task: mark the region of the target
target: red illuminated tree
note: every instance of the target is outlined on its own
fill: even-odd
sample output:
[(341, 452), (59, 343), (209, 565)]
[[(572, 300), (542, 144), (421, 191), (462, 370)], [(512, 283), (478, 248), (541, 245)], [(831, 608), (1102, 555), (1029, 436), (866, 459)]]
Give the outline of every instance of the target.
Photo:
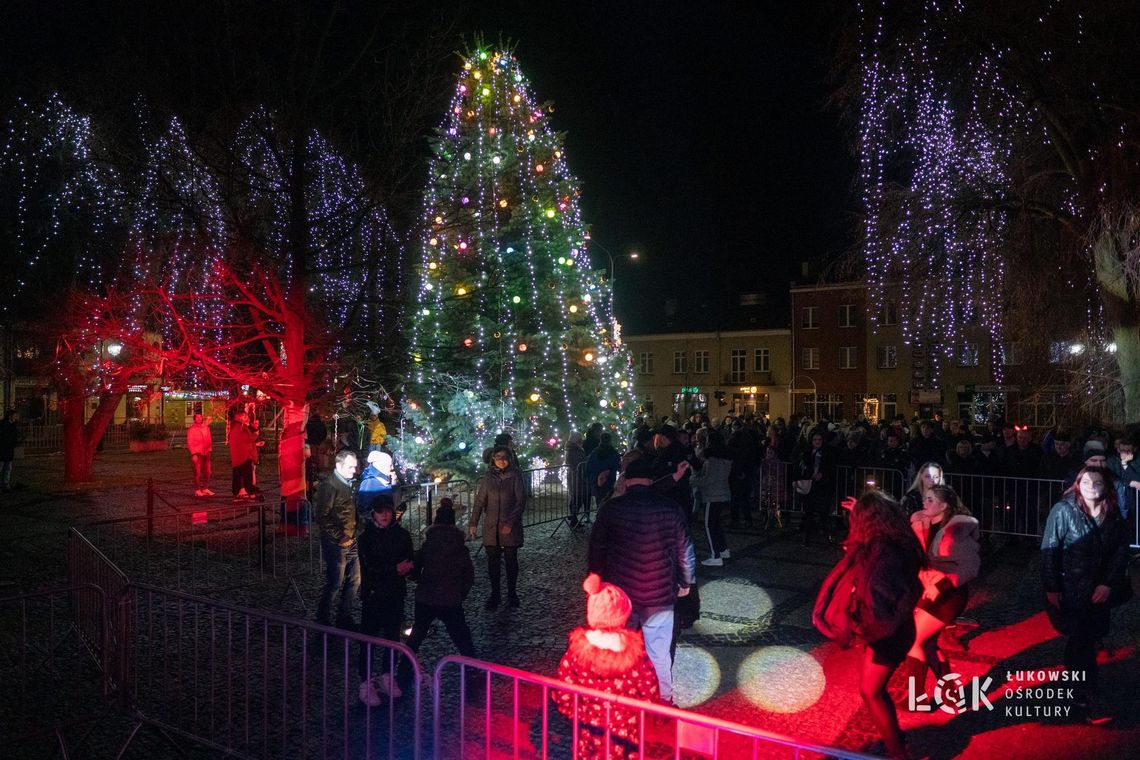
[(282, 494), (289, 507), (304, 499), (306, 488), (304, 472), (304, 429), (310, 397), (326, 385), (332, 335), (318, 320), (307, 302), (304, 279), (296, 276), (284, 282), (247, 252), (230, 251), (217, 258), (208, 279), (212, 286), (206, 291), (177, 291), (169, 284), (155, 289), (167, 324), (168, 344), (162, 352), (172, 364), (198, 368), (216, 385), (235, 387), (246, 385), (259, 390), (280, 404), (283, 411), (283, 424), (278, 443), (278, 464)]
[[(177, 357), (168, 357), (157, 332), (153, 305), (137, 288), (115, 288), (102, 295), (76, 290), (66, 299), (54, 337), (57, 346), (49, 368), (58, 394), (63, 431), (65, 482), (81, 483), (93, 480), (93, 464), (98, 445), (130, 385), (149, 382), (166, 371), (177, 372), (182, 366)], [(88, 418), (87, 410), (89, 403), (93, 410)]]

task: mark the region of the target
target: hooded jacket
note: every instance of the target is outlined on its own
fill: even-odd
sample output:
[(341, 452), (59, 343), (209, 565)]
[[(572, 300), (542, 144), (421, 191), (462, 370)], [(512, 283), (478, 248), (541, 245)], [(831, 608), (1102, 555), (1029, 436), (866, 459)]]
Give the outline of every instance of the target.
[(368, 519), (374, 504), (384, 495), (393, 493), (394, 489), (393, 479), (390, 472), (379, 469), (370, 463), (362, 473), (361, 481), (358, 487), (358, 511), (363, 519)]
[[(523, 543), (522, 515), (526, 505), (526, 497), (521, 475), (513, 465), (503, 470), (493, 466), (479, 483), (474, 506), (468, 524), (474, 528), (483, 515), (483, 542), (485, 546), (522, 547)], [(503, 532), (503, 526), (511, 526), (508, 533)]]
[(412, 576), (417, 582), (415, 600), (417, 604), (441, 607), (460, 607), (474, 583), (474, 568), (462, 531), (452, 525), (436, 524), (427, 529), (424, 542), (415, 554), (415, 568)]
[(731, 493), (729, 483), (729, 479), (733, 464), (731, 460), (713, 456), (704, 460), (699, 471), (694, 472), (691, 477), (691, 485), (699, 490), (701, 498), (705, 503), (722, 503), (731, 501)]

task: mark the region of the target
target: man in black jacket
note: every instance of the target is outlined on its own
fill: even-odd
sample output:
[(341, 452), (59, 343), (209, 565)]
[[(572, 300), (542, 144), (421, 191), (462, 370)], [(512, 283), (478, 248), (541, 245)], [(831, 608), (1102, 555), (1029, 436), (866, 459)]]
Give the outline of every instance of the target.
[(356, 539), (356, 502), (352, 481), (356, 474), (357, 458), (354, 452), (348, 449), (337, 452), (333, 474), (322, 482), (317, 493), (315, 508), (315, 520), (319, 528), (321, 549), (326, 571), (325, 584), (318, 603), (317, 622), (326, 625), (332, 625), (331, 612), (332, 601), (339, 589), (340, 595), (336, 626), (348, 629), (354, 628), (352, 612), (360, 582), (360, 571)]
[(687, 469), (680, 478), (671, 477), (676, 473), (681, 462), (687, 461), (690, 452), (678, 441), (676, 429), (668, 425), (663, 425), (655, 431), (652, 442), (654, 453), (652, 478), (657, 482), (655, 488), (671, 499), (684, 510), (685, 516), (688, 520), (692, 513), (690, 478)]
[[(408, 531), (396, 523), (394, 505), (390, 494), (385, 494), (373, 502), (368, 520), (359, 541), (359, 551), (361, 566), (361, 633), (380, 637), (390, 641), (399, 641), (403, 624), (404, 603), (406, 591), (406, 577), (414, 568), (412, 539)], [(389, 673), (390, 658), (388, 650), (382, 649), (376, 678), (370, 678), (370, 647), (361, 643), (358, 667), (361, 680), (360, 700), (370, 706), (378, 706), (381, 700), (378, 693), (389, 693), (395, 698), (402, 696), (399, 687), (393, 682)]]
[(672, 684), (670, 650), (673, 633), (674, 605), (678, 596), (685, 596), (696, 582), (694, 549), (686, 518), (680, 506), (667, 497), (652, 490), (654, 471), (652, 465), (639, 459), (629, 463), (625, 472), (626, 493), (610, 500), (600, 509), (590, 538), (588, 571), (597, 573), (603, 580), (619, 587), (629, 596), (633, 610), (629, 623), (643, 631), (647, 653), (657, 673), (662, 699), (668, 703), (672, 698)]

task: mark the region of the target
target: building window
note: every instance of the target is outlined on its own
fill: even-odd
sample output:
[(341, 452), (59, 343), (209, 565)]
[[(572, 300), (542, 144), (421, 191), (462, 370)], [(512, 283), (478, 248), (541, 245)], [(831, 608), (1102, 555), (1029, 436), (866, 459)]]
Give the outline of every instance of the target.
[(820, 365), (819, 360), (819, 347), (802, 348), (802, 368), (806, 370), (818, 370)]
[(817, 420), (825, 415), (834, 420), (843, 418), (843, 403), (841, 394), (828, 394), (809, 394), (804, 397), (804, 412), (810, 419)]
[(746, 368), (746, 349), (732, 349), (730, 352), (730, 383), (743, 382), (745, 378)]
[(673, 353), (673, 374), (685, 374), (687, 371), (687, 353), (683, 351), (679, 351)]
[(962, 367), (971, 367), (978, 366), (980, 358), (978, 344), (971, 342), (965, 342), (957, 345), (955, 353), (957, 366)]
[(694, 373), (709, 373), (710, 369), (710, 356), (709, 351), (702, 350), (694, 351)]
[(1051, 427), (1057, 424), (1058, 419), (1063, 413), (1070, 400), (1069, 394), (1062, 392), (1041, 392), (1022, 399), (1018, 406), (1018, 419), (1024, 424), (1036, 427)]
[(733, 401), (733, 414), (740, 415), (751, 413), (757, 415), (763, 415), (769, 413), (770, 407), (770, 401), (769, 394), (765, 393), (734, 393), (732, 397)]
[(816, 329), (819, 327), (818, 316), (818, 307), (812, 306), (810, 307), (803, 307), (801, 311), (801, 325), (802, 329)]
[(1056, 364), (1077, 360), (1084, 353), (1085, 345), (1079, 342), (1061, 341), (1054, 341), (1050, 343), (1049, 354), (1049, 363)]
[(1000, 352), (1001, 350), (1001, 364), (1004, 366), (1013, 366), (1022, 364), (1022, 352), (1021, 343), (1014, 341), (1001, 343)]
[(654, 411), (654, 403), (653, 398), (651, 394), (645, 394), (642, 399), (642, 406), (646, 414), (652, 414)]
[(891, 420), (897, 415), (897, 394), (892, 393), (881, 395), (880, 413), (880, 419)]
[(851, 328), (856, 326), (855, 321), (855, 304), (840, 304), (838, 312), (839, 318), (838, 326), (841, 328)]
[(639, 369), (641, 375), (653, 374), (653, 370), (654, 358), (652, 352), (643, 352), (639, 354)]
[(757, 348), (754, 352), (754, 372), (770, 372), (770, 349), (766, 348)]
[(840, 347), (839, 354), (839, 369), (854, 369), (857, 365), (857, 347), (853, 346)]
[(881, 345), (877, 347), (877, 367), (880, 369), (890, 369), (897, 368), (898, 364), (897, 346), (893, 345)]
[(897, 325), (899, 320), (899, 306), (897, 302), (891, 301), (885, 301), (882, 305), (880, 312), (880, 317), (879, 321), (881, 325), (888, 326)]

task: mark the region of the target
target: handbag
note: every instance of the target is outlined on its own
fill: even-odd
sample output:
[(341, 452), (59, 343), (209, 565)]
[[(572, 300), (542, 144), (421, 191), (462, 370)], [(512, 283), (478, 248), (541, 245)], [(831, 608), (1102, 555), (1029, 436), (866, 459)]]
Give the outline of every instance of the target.
[(812, 485), (812, 480), (808, 479), (803, 479), (794, 481), (794, 487), (797, 494), (803, 495), (807, 495), (810, 493)]

